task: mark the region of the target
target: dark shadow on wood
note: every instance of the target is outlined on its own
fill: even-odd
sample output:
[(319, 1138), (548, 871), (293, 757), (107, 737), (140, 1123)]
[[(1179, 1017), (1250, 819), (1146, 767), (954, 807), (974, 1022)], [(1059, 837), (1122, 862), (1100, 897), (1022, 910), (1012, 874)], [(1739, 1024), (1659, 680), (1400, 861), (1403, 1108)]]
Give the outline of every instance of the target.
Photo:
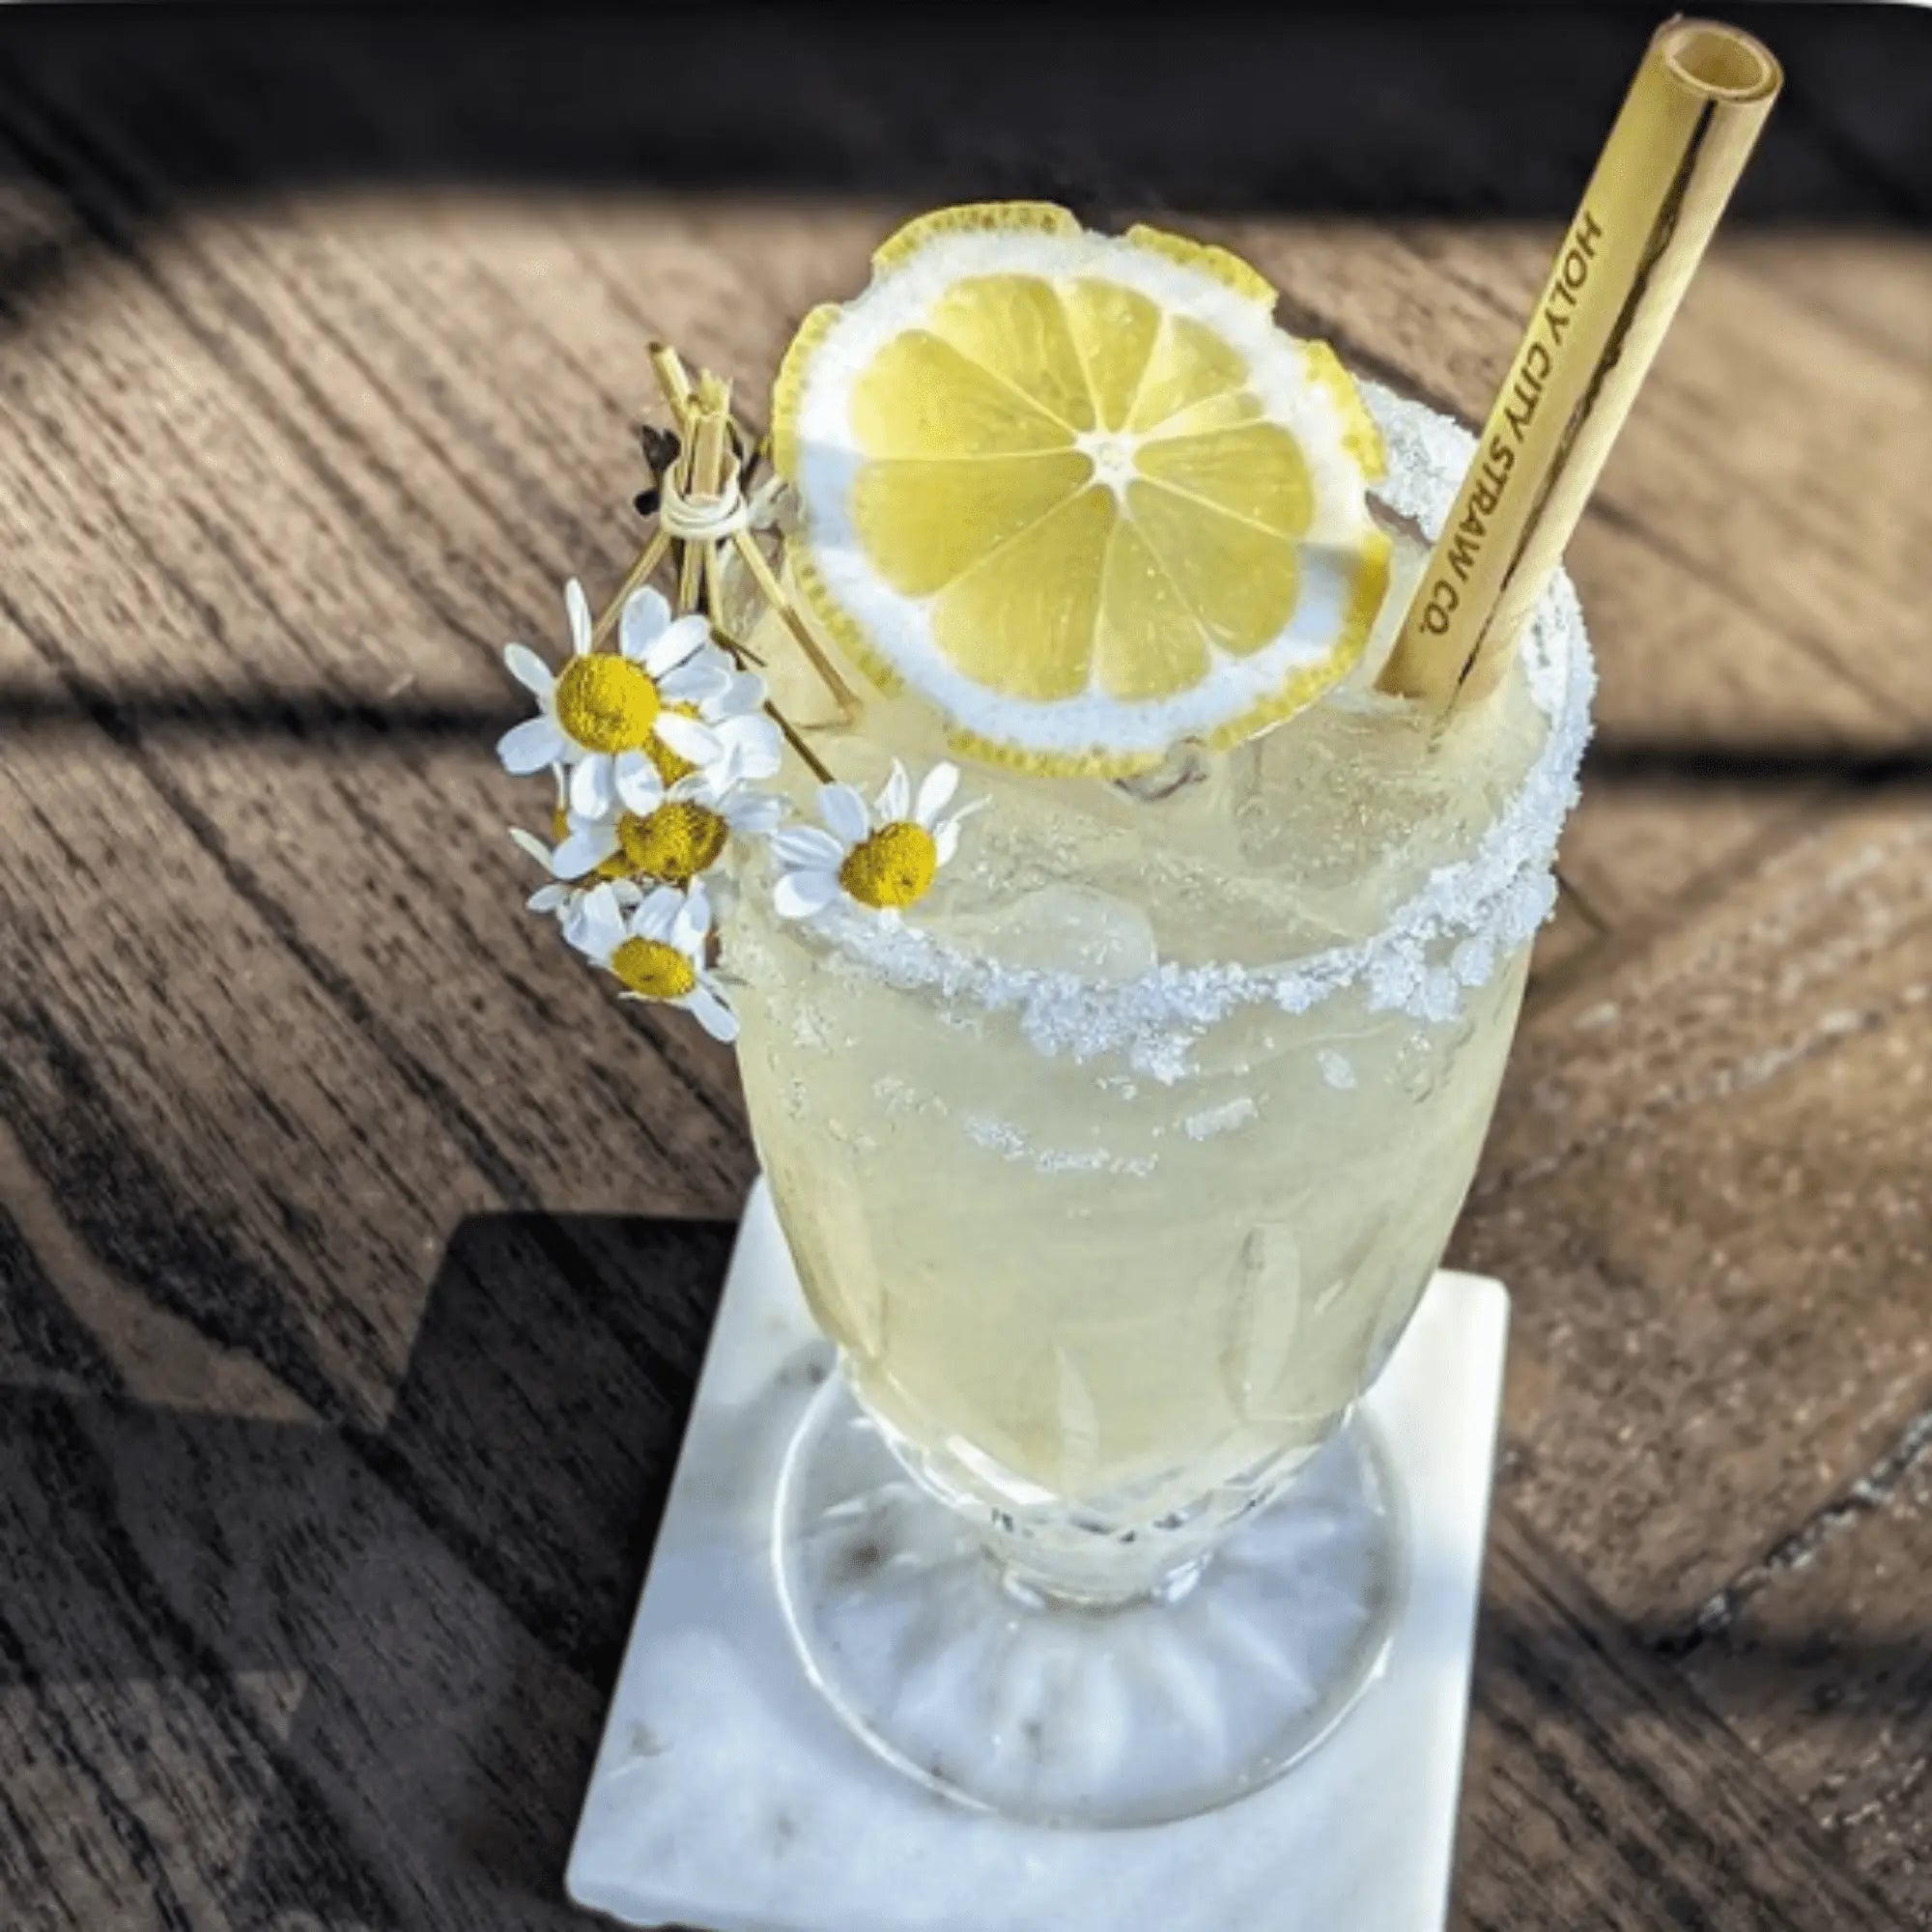
[[(1638, 52), (1663, 11), (1656, 2), (1552, 6), (1193, 6), (1179, 25), (1170, 8), (1004, 5), (936, 10), (716, 5), (685, 10), (564, 6), (9, 9), (0, 19), (0, 131), (113, 128), (166, 158), (172, 195), (225, 195), (310, 183), (500, 182), (726, 192), (863, 193), (912, 202), (1045, 192), (1102, 212), (1122, 207), (1559, 217), (1570, 212)], [(1913, 8), (1742, 4), (1725, 12), (1762, 34), (1785, 59), (1789, 92), (1741, 194), (1737, 218), (1926, 220), (1932, 214), (1922, 85), (1932, 22)], [(724, 74), (737, 103), (721, 117), (689, 72)], [(0, 141), (0, 169), (44, 173), (45, 161)], [(196, 111), (214, 100), (248, 103), (246, 117)]]
[[(267, 1757), (270, 1770), (253, 1847), (223, 1923), (265, 1931), (298, 1907), (329, 1924), (544, 1926), (577, 1923), (560, 1904), (562, 1862), (675, 1458), (733, 1232), (727, 1224), (519, 1214), (466, 1219), (443, 1257), (393, 1409), (381, 1429), (292, 1424), (156, 1409), (123, 1397), (0, 1388), (0, 1683), (46, 1688), (73, 1682), (189, 1684), (232, 1740), (237, 1761)], [(236, 1681), (240, 1673), (279, 1673), (301, 1687), (286, 1736), (265, 1722)]]
[[(497, 700), (360, 699), (305, 694), (285, 696), (193, 689), (156, 692), (95, 685), (78, 696), (0, 682), (0, 741), (34, 736), (47, 742), (103, 731), (120, 742), (171, 738), (301, 747), (358, 755), (423, 745), (471, 745), (482, 761), (494, 740), (526, 715), (513, 694)], [(1586, 785), (1670, 792), (1722, 785), (1773, 790), (1822, 783), (1889, 790), (1932, 788), (1932, 743), (1913, 740), (1865, 747), (1800, 739), (1724, 743), (1668, 736), (1630, 737), (1610, 732), (1594, 740), (1585, 763)]]

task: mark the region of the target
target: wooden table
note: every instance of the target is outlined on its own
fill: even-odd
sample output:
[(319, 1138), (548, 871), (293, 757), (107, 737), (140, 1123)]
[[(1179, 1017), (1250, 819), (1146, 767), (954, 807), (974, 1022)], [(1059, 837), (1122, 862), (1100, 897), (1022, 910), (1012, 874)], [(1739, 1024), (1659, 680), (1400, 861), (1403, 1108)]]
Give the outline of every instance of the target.
[[(611, 586), (633, 546), (631, 422), (653, 332), (759, 388), (804, 308), (861, 283), (866, 251), (916, 197), (838, 191), (836, 166), (797, 192), (644, 187), (619, 157), (595, 183), (474, 179), (464, 88), (315, 27), (244, 60), (234, 33), (41, 26), (0, 70), (0, 1922), (22, 1931), (562, 1927), (559, 1869), (752, 1158), (730, 1061), (691, 1027), (617, 1007), (517, 904), (528, 882), (500, 827), (523, 799), (487, 752), (513, 702), (497, 656), (506, 637), (557, 638), (562, 577)], [(1932, 813), (1931, 810), (1932, 253), (1921, 228), (1739, 225), (1700, 279), (1572, 553), (1604, 665), (1600, 734), (1494, 1133), (1452, 1258), (1513, 1283), (1517, 1315), (1461, 1835), (1459, 1927), (1897, 1928), (1932, 1922)], [(1200, 217), (1282, 285), (1286, 322), (1443, 408), (1480, 414), (1556, 233), (1556, 202), (1530, 219)], [(1828, 185), (1882, 164), (1816, 114), (1776, 164)], [(499, 26), (496, 72), (546, 128), (568, 119)], [(366, 166), (321, 166), (352, 128)]]

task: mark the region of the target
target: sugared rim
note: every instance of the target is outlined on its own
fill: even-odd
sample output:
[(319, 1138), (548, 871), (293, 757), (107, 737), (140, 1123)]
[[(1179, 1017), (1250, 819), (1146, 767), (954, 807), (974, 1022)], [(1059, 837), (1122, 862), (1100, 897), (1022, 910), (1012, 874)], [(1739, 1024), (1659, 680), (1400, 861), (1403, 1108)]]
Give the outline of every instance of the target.
[[(1466, 991), (1482, 985), (1546, 920), (1555, 900), (1552, 863), (1558, 836), (1577, 794), (1577, 774), (1589, 732), (1595, 671), (1580, 609), (1568, 574), (1556, 573), (1521, 643), (1531, 699), (1550, 722), (1548, 736), (1520, 787), (1467, 859), (1440, 867), (1378, 932), (1363, 940), (1263, 966), (1162, 964), (1133, 980), (1095, 982), (1074, 974), (1010, 966), (968, 951), (916, 923), (894, 925), (836, 913), (819, 928), (830, 945), (829, 966), (1017, 1018), (1025, 1036), (1041, 1054), (1086, 1060), (1120, 1053), (1144, 1076), (1171, 1082), (1187, 1072), (1192, 1044), (1236, 1008), (1268, 1005), (1300, 1013), (1348, 987), (1364, 987), (1372, 1009), (1405, 1012), (1423, 1022), (1446, 1023), (1460, 1015)], [(1390, 458), (1383, 500), (1434, 536), (1441, 526), (1476, 447), (1472, 433), (1426, 406), (1366, 382), (1361, 388), (1387, 440)]]

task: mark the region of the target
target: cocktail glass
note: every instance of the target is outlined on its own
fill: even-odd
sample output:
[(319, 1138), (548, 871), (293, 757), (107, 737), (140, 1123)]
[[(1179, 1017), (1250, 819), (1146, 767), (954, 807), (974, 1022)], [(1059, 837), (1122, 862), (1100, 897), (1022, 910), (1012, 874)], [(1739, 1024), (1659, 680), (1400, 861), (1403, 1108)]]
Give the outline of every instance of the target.
[[(1151, 1823), (1219, 1804), (1285, 1771), (1324, 1738), (1373, 1681), (1405, 1589), (1403, 1503), (1381, 1445), (1357, 1409), (1430, 1282), (1472, 1179), (1520, 1004), (1530, 939), (1552, 903), (1552, 858), (1588, 724), (1590, 658), (1573, 594), (1556, 580), (1501, 691), (1440, 724), (1373, 689), (1374, 644), (1359, 674), (1309, 710), (1229, 754), (1179, 753), (1154, 779), (1127, 784), (968, 774), (996, 806), (916, 926), (873, 920), (787, 925), (751, 890), (728, 925), (752, 1124), (808, 1300), (841, 1361), (790, 1446), (774, 1535), (778, 1577), (804, 1666), (860, 1738), (935, 1791), (1029, 1820), (1094, 1826)], [(1369, 389), (1392, 459), (1379, 504), (1401, 537), (1387, 611), (1397, 614), (1471, 456), (1468, 435), (1422, 407)], [(932, 723), (907, 704), (877, 703), (838, 744), (839, 771), (861, 780), (927, 753)], [(771, 623), (752, 640), (782, 686), (787, 640)]]

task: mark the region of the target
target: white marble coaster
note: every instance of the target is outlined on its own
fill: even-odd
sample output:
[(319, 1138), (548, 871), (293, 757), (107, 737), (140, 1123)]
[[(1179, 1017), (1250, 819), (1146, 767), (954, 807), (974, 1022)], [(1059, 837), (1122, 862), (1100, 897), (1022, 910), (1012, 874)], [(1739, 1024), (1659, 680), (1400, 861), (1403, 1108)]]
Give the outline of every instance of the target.
[(1508, 1307), (1499, 1282), (1443, 1271), (1364, 1406), (1379, 1424), (1406, 1496), (1413, 1544), (1409, 1590), (1381, 1678), (1314, 1756), (1238, 1804), (1180, 1822), (1128, 1831), (1044, 1831), (962, 1807), (904, 1778), (858, 1743), (805, 1678), (781, 1616), (770, 1561), (774, 1490), (783, 1450), (832, 1357), (808, 1317), (762, 1181), (748, 1206), (675, 1478), (569, 1863), (566, 1887), (577, 1904), (637, 1926), (677, 1924), (720, 1932), (1438, 1932), (1444, 1918)]

